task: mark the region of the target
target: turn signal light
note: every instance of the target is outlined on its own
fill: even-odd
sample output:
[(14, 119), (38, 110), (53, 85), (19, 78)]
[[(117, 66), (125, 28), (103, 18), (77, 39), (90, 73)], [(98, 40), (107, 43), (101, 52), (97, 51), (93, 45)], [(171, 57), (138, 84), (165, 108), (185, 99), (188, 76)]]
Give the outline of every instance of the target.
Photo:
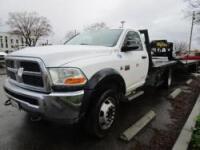
[(85, 84), (87, 80), (83, 77), (72, 77), (70, 78), (71, 77), (67, 78), (64, 80), (64, 84), (67, 85), (81, 85)]

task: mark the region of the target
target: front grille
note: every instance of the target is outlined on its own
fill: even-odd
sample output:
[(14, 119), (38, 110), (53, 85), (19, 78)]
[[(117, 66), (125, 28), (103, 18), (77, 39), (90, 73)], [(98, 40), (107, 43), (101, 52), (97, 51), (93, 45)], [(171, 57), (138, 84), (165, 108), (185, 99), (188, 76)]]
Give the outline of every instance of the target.
[(24, 69), (24, 71), (30, 71), (37, 72), (41, 72), (40, 67), (38, 64), (39, 63), (33, 62), (25, 61), (27, 62), (23, 61), (21, 62), (20, 63), (20, 67), (23, 67)]
[(28, 58), (22, 59), (24, 58), (7, 58), (6, 60), (7, 74), (10, 79), (20, 86), (22, 86), (31, 90), (41, 91), (42, 92), (46, 92), (47, 90), (45, 85), (44, 71), (43, 71), (41, 63), (39, 63), (39, 60)]
[(24, 75), (23, 74), (22, 79), (25, 84), (29, 84), (35, 86), (43, 87), (44, 86), (43, 83), (42, 77), (29, 75)]
[(0, 55), (0, 60), (4, 60), (4, 56)]
[(12, 68), (14, 68), (14, 61), (12, 60), (6, 60), (6, 66)]
[(16, 80), (16, 76), (14, 72), (8, 71), (7, 70), (7, 74), (11, 79)]

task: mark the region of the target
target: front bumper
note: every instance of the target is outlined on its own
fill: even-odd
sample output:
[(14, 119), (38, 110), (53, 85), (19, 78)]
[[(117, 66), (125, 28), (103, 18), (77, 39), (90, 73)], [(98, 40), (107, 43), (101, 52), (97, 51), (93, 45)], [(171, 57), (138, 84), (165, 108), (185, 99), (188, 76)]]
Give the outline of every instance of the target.
[(4, 85), (4, 89), (8, 98), (16, 101), (20, 106), (20, 108), (28, 112), (32, 113), (36, 113), (41, 115), (51, 120), (61, 120), (66, 123), (70, 124), (78, 122), (81, 116), (80, 117), (80, 113), (82, 102), (83, 97), (84, 95), (84, 90), (72, 92), (55, 92), (48, 94), (37, 92), (32, 91), (21, 88), (12, 83), (11, 84), (7, 78)]

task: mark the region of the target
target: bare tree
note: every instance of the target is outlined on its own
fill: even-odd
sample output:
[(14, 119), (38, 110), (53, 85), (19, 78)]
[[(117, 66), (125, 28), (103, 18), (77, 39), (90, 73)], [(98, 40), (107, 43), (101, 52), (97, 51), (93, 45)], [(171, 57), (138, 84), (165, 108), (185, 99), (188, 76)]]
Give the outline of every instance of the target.
[[(190, 17), (191, 18), (193, 17), (194, 20), (193, 20), (196, 25), (200, 25), (200, 0), (184, 0), (187, 4), (188, 2), (188, 7), (186, 9), (186, 17)], [(199, 38), (198, 34), (196, 39), (199, 44), (199, 42), (200, 36)], [(195, 13), (192, 12), (195, 11)], [(200, 31), (199, 29), (198, 32)], [(194, 15), (196, 16), (193, 16)]]
[(189, 4), (189, 8), (188, 8), (190, 12), (195, 10), (195, 23), (200, 24), (200, 0), (184, 0)]
[(182, 41), (180, 42), (175, 42), (174, 47), (175, 51), (178, 52), (182, 52), (187, 51), (188, 47), (188, 44), (186, 42)]
[(193, 8), (200, 8), (200, 0), (184, 0), (189, 3), (189, 5)]
[(9, 18), (7, 22), (11, 29), (10, 33), (13, 34), (15, 34), (24, 37), (25, 41), (28, 46), (35, 46), (40, 37), (44, 36), (48, 36), (52, 31), (52, 28), (47, 18), (42, 16), (39, 16), (37, 13), (33, 12), (27, 13), (29, 12), (11, 12), (13, 13), (9, 13)]
[[(196, 11), (195, 16), (195, 22), (196, 24), (200, 24), (200, 11), (199, 9), (199, 11)], [(199, 8), (200, 9), (200, 6)]]
[(84, 28), (86, 29), (83, 30), (88, 31), (97, 30), (104, 29), (108, 29), (109, 27), (105, 24), (107, 23), (102, 22), (98, 22), (93, 24), (92, 24)]
[(65, 36), (65, 40), (67, 41), (75, 36), (79, 34), (80, 33), (76, 30), (71, 30), (67, 32)]

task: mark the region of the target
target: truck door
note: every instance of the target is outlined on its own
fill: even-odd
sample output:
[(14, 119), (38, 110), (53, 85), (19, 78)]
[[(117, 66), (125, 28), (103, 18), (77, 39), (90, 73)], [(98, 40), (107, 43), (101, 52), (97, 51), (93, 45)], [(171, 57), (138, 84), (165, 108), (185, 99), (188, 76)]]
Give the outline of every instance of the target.
[(122, 47), (127, 47), (132, 48), (130, 47), (138, 46), (136, 47), (127, 51), (123, 51), (122, 49), (121, 53), (124, 67), (123, 74), (125, 76), (126, 84), (128, 87), (127, 91), (128, 90), (129, 91), (143, 85), (145, 82), (147, 76), (149, 64), (148, 54), (144, 47), (144, 45), (138, 33), (134, 31), (129, 31), (126, 35), (124, 42)]

